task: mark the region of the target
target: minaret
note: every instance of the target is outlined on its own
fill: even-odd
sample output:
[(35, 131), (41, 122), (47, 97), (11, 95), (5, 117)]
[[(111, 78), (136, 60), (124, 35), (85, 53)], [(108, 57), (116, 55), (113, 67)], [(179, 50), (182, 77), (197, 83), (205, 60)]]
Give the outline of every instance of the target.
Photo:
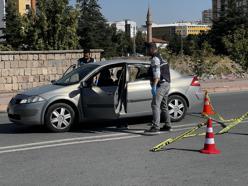
[(147, 19), (146, 23), (147, 29), (147, 42), (150, 43), (152, 42), (152, 18), (151, 13), (150, 6), (149, 6), (147, 14)]

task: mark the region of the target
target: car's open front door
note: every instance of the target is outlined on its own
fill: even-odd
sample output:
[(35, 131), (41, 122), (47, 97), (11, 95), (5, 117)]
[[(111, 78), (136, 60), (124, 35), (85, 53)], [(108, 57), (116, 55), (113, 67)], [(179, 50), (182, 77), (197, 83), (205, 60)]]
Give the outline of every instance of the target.
[(81, 100), (83, 111), (85, 118), (90, 119), (115, 119), (119, 117), (120, 112), (122, 109), (122, 104), (121, 102), (123, 94), (123, 89), (125, 80), (123, 80), (126, 76), (125, 64), (117, 65), (106, 67), (100, 71), (85, 82), (81, 83)]
[(152, 98), (151, 91), (150, 81), (149, 77), (148, 72), (150, 65), (144, 64), (132, 64), (128, 65), (128, 71), (127, 98), (127, 114), (130, 115), (147, 115), (151, 113), (151, 102)]

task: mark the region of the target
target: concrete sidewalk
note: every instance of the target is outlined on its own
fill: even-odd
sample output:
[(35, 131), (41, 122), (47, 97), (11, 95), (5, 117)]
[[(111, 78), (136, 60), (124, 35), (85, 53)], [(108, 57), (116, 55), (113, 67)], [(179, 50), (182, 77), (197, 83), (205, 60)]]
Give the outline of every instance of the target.
[[(248, 79), (241, 79), (237, 80), (213, 80), (201, 81), (202, 90), (207, 91), (210, 93), (216, 93), (231, 92), (248, 91)], [(17, 93), (0, 93), (0, 112), (6, 112), (7, 106), (12, 97)]]
[(248, 91), (248, 79), (242, 79), (230, 80), (226, 80), (222, 79), (224, 80), (213, 80), (201, 81), (202, 90), (207, 91), (210, 93), (216, 93), (231, 92)]

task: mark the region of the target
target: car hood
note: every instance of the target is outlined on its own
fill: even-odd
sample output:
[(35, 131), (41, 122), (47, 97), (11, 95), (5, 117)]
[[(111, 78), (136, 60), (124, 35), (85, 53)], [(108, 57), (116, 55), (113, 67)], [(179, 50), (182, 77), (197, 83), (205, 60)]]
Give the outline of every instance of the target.
[(21, 94), (26, 95), (43, 95), (48, 94), (55, 91), (60, 90), (66, 88), (63, 86), (56, 85), (50, 84), (49, 85), (45, 85), (43, 86), (37, 87), (21, 92)]

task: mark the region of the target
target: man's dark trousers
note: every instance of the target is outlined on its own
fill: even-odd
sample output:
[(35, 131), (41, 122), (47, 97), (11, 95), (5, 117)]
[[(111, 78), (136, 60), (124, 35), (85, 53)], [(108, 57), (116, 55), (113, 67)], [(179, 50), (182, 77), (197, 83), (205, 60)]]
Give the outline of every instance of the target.
[(161, 113), (165, 120), (165, 126), (171, 126), (170, 115), (169, 116), (168, 105), (168, 96), (170, 88), (170, 83), (166, 82), (161, 82), (163, 83), (160, 83), (159, 87), (158, 87), (156, 96), (153, 96), (152, 103), (152, 107), (153, 117), (152, 126), (158, 129), (160, 129), (160, 121)]

